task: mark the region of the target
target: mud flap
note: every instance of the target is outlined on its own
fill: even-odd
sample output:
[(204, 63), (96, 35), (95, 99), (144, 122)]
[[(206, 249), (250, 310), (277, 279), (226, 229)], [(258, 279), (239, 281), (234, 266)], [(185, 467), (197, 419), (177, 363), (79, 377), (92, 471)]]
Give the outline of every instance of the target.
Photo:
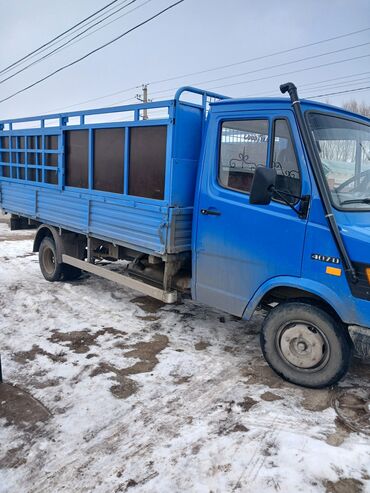
[(370, 359), (370, 329), (364, 327), (354, 326), (349, 326), (349, 332), (350, 336), (354, 345), (355, 355), (363, 359)]

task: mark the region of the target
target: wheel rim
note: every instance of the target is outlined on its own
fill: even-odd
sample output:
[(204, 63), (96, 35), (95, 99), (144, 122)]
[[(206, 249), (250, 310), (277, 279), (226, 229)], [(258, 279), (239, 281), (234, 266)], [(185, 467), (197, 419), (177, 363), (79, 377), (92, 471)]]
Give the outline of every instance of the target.
[(277, 335), (277, 344), (279, 352), (282, 358), (290, 365), (301, 370), (310, 371), (317, 371), (327, 364), (330, 354), (330, 347), (327, 339), (324, 333), (317, 327), (307, 322), (301, 321), (296, 321), (285, 325), (280, 328)]
[(54, 273), (55, 269), (55, 257), (54, 253), (52, 249), (48, 247), (47, 246), (44, 250), (43, 255), (43, 261), (44, 267), (47, 273), (47, 274), (51, 275)]

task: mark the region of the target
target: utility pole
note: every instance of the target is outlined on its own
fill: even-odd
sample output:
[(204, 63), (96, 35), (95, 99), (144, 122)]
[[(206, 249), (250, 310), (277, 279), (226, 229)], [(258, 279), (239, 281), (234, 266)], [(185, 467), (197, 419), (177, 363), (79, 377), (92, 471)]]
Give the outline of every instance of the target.
[[(143, 84), (142, 87), (142, 94), (136, 94), (136, 99), (143, 102), (144, 103), (151, 102), (151, 99), (148, 99), (148, 84)], [(143, 111), (143, 120), (147, 120), (148, 119), (148, 115), (147, 108), (144, 108)]]

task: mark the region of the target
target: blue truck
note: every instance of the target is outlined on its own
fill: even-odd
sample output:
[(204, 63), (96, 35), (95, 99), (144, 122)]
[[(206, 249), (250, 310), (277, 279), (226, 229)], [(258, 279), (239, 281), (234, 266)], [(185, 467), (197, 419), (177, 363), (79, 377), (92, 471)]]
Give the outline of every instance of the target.
[[(47, 281), (71, 281), (85, 271), (111, 280), (167, 303), (176, 303), (185, 297), (248, 320), (257, 309), (267, 313), (259, 336), (264, 357), (273, 370), (288, 381), (307, 387), (320, 388), (334, 384), (345, 375), (354, 352), (368, 356), (370, 343), (370, 120), (336, 107), (299, 99), (294, 83), (286, 83), (279, 88), (291, 98), (234, 99), (192, 87), (181, 87), (172, 100), (0, 121), (0, 205), (11, 217), (11, 228), (37, 227), (33, 251), (38, 251), (41, 271)], [(114, 270), (106, 266), (116, 261)]]

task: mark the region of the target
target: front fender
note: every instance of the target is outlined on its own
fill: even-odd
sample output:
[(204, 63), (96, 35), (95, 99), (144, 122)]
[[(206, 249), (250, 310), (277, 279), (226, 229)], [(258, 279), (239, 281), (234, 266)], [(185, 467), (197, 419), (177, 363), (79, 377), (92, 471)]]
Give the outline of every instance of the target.
[(348, 324), (361, 324), (356, 307), (356, 303), (348, 288), (348, 296), (344, 299), (338, 296), (338, 294), (327, 286), (311, 279), (286, 276), (279, 276), (270, 279), (260, 286), (246, 306), (243, 315), (243, 319), (249, 320), (253, 314), (258, 305), (266, 294), (274, 288), (284, 287), (295, 288), (306, 291), (317, 296), (329, 304), (338, 315), (342, 321)]

